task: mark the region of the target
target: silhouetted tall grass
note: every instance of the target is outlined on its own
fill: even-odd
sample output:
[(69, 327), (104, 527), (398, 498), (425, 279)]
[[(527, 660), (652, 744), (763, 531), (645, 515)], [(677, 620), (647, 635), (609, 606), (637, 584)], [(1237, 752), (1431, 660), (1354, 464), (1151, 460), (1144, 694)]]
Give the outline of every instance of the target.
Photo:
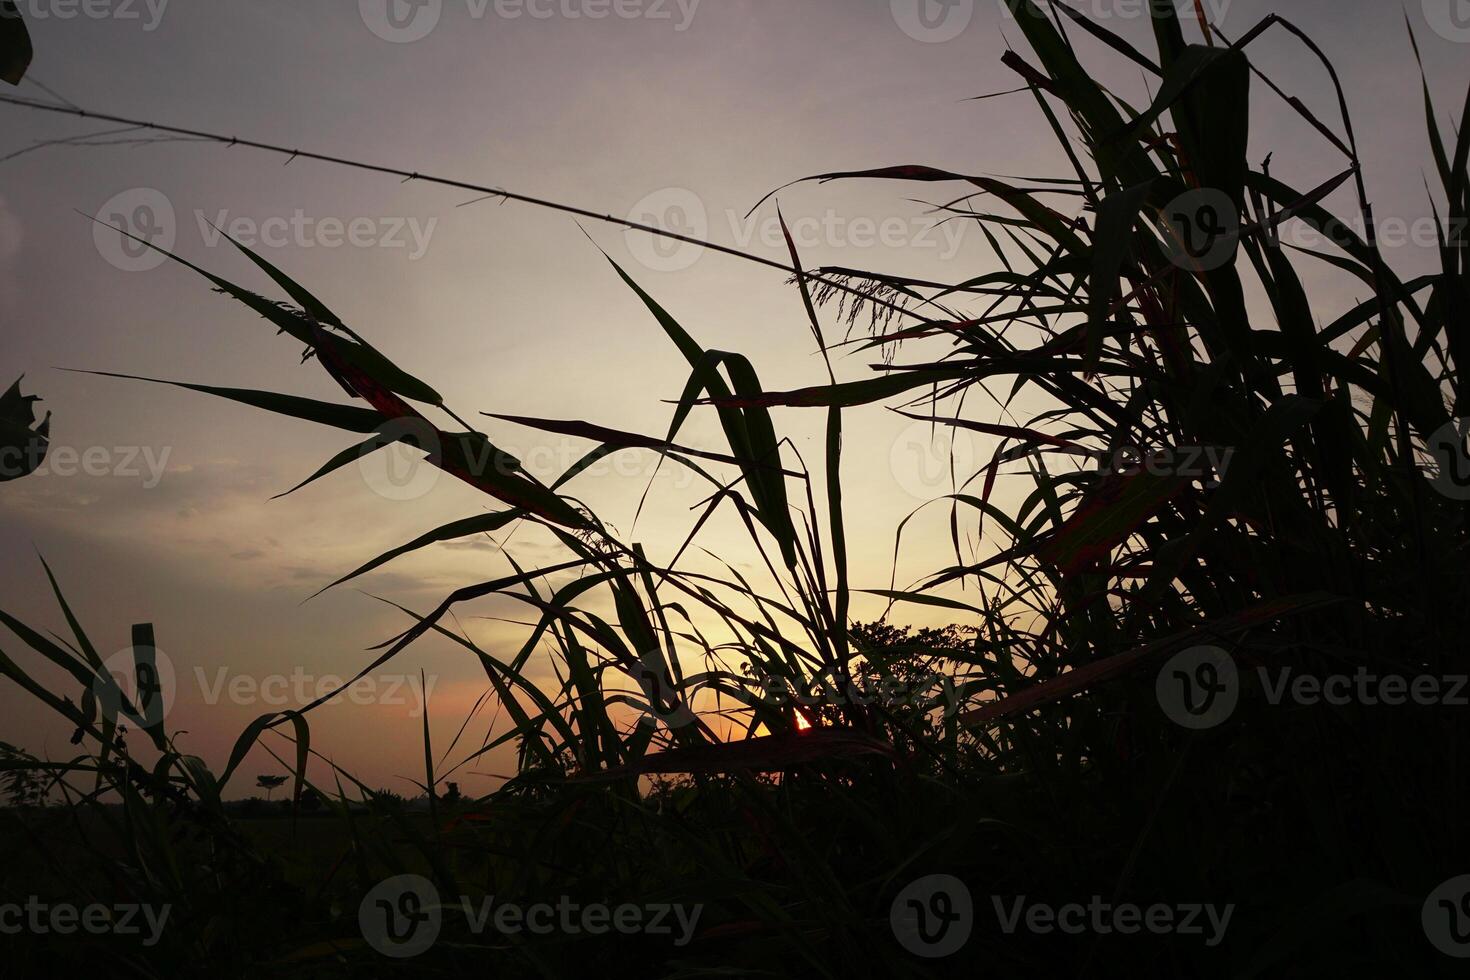
[[(853, 269), (819, 269), (793, 280), (819, 349), (830, 352), (822, 311), (842, 293), (845, 316), (872, 314), (873, 334), (856, 345), (897, 352), (868, 377), (787, 392), (765, 390), (750, 359), (710, 348), (614, 263), (613, 268), (689, 365), (689, 381), (666, 434), (626, 434), (586, 420), (507, 419), (600, 444), (549, 485), (493, 444), (494, 424), (467, 422), (279, 269), (241, 247), (285, 299), (273, 300), (195, 268), (307, 350), (348, 396), (342, 403), (188, 383), (184, 386), (359, 436), (313, 480), (399, 440), (499, 503), (368, 561), (342, 583), (421, 547), (530, 522), (562, 544), (566, 559), (467, 586), (407, 620), (363, 676), (433, 632), (475, 658), (513, 727), (459, 763), (513, 741), (519, 773), (492, 797), (417, 821), (393, 804), (365, 819), (350, 801), (374, 795), (340, 770), (330, 787), (306, 779), (311, 709), (266, 715), (245, 732), (222, 776), (176, 749), (160, 725), (145, 731), (161, 761), (140, 767), (95, 697), (99, 660), (72, 615), (73, 644), (4, 622), (87, 691), (78, 704), (40, 687), (6, 657), (0, 669), (75, 724), (81, 748), (71, 763), (0, 762), (93, 784), (68, 807), (115, 829), (121, 889), (175, 904), (186, 927), (157, 949), (113, 952), (142, 975), (168, 975), (190, 963), (317, 976), (384, 967), (355, 935), (355, 901), (381, 877), (413, 870), (430, 876), (443, 894), (704, 903), (702, 933), (685, 949), (633, 937), (515, 939), (454, 934), (398, 971), (645, 975), (1350, 976), (1390, 969), (1448, 977), (1453, 962), (1426, 944), (1419, 905), (1442, 880), (1470, 870), (1463, 838), (1465, 724), (1460, 707), (1271, 704), (1255, 670), (1452, 676), (1466, 671), (1466, 505), (1454, 482), (1463, 453), (1470, 260), (1470, 103), (1451, 147), (1424, 86), (1442, 241), (1438, 271), (1402, 280), (1373, 239), (1325, 209), (1338, 190), (1354, 195), (1362, 228), (1375, 227), (1346, 102), (1319, 118), (1252, 68), (1248, 45), (1265, 31), (1290, 32), (1336, 81), (1329, 59), (1279, 16), (1238, 39), (1188, 45), (1171, 5), (1157, 5), (1154, 56), (1061, 7), (1008, 0), (1032, 54), (1007, 54), (1058, 139), (1066, 175), (1020, 184), (912, 165), (819, 178), (918, 181), (945, 188), (950, 216), (982, 228), (1003, 267), (960, 282), (923, 282)], [(841, 474), (844, 408), (878, 402), (1003, 441), (955, 495), (955, 561), (912, 588), (870, 589), (893, 601), (951, 608), (974, 631), (916, 638), (852, 624)], [(575, 477), (607, 454), (651, 450), (709, 485), (707, 512), (734, 510), (772, 586), (655, 564), (574, 496)], [(242, 757), (270, 729), (295, 742), (293, 799), (319, 789), (341, 825), (324, 881), (292, 882), (233, 826), (220, 801)], [(989, 896), (1236, 903), (1231, 931), (1216, 949), (1182, 935), (1064, 936), (1001, 932)], [(889, 902), (907, 881), (937, 871), (964, 877), (976, 895), (977, 929), (963, 953), (933, 963), (910, 958), (888, 931)], [(1223, 725), (1191, 731), (1161, 709), (1156, 681), (1171, 655), (1206, 642), (1226, 649), (1240, 669), (1240, 707)], [(937, 668), (955, 680), (951, 691), (902, 708), (845, 702), (804, 713), (761, 696), (772, 678), (802, 694), (869, 674), (902, 684)], [(1321, 179), (1297, 190), (1247, 159), (1252, 94), (1324, 147)], [(459, 605), (494, 595), (524, 603), (536, 622), (519, 651), (488, 652), (445, 623)], [(1101, 45), (1153, 77), (1154, 104), (1134, 108), (1101, 87), (1079, 64), (1073, 44)], [(825, 410), (824, 497), (769, 413), (777, 405)], [(1319, 262), (1357, 279), (1365, 301), (1325, 325), (1302, 275)], [(1210, 468), (1090, 465), (1133, 450), (1229, 461)], [(693, 410), (717, 413), (725, 443), (688, 449), (676, 440)], [(527, 679), (528, 664), (549, 646), (561, 684), (549, 690)], [(1326, 236), (1330, 252), (1293, 247), (1282, 234), (1304, 224)], [(977, 531), (985, 553), (965, 556), (958, 527)], [(426, 726), (426, 791), (453, 773), (435, 772)], [(616, 611), (609, 621), (588, 608), (604, 597)], [(1011, 405), (1047, 406), (1021, 420)]]

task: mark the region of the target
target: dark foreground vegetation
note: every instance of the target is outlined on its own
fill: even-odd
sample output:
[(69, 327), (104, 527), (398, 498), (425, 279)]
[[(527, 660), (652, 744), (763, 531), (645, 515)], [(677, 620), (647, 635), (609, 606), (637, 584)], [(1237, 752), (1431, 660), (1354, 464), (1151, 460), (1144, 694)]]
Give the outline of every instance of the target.
[[(958, 283), (916, 282), (853, 269), (805, 270), (792, 285), (822, 352), (862, 345), (894, 355), (872, 378), (785, 392), (763, 390), (751, 359), (713, 349), (614, 266), (691, 368), (690, 381), (666, 435), (628, 435), (584, 421), (518, 420), (602, 444), (553, 485), (543, 485), (386, 356), (288, 275), (241, 249), (275, 285), (269, 298), (197, 270), (306, 349), (349, 395), (338, 406), (278, 393), (196, 389), (364, 438), (320, 474), (400, 439), (499, 504), (383, 556), (529, 521), (551, 529), (566, 559), (465, 587), (433, 611), (406, 611), (406, 632), (379, 651), (378, 665), (433, 632), (460, 644), (512, 720), (520, 772), (489, 799), (449, 801), (427, 750), (424, 809), (383, 799), (339, 770), (325, 786), (307, 780), (310, 708), (260, 719), (222, 770), (176, 751), (164, 726), (121, 698), (77, 621), (64, 641), (3, 615), (23, 643), (77, 678), (75, 691), (47, 691), (6, 655), (0, 671), (76, 726), (76, 758), (44, 762), (11, 753), (0, 766), (37, 775), (66, 806), (4, 811), (2, 884), (72, 901), (168, 905), (171, 919), (154, 945), (119, 936), (0, 936), (13, 976), (100, 967), (117, 976), (673, 976), (1320, 977), (1462, 975), (1443, 945), (1470, 938), (1465, 892), (1431, 895), (1470, 868), (1465, 835), (1466, 716), (1451, 679), (1467, 673), (1467, 383), (1458, 370), (1470, 355), (1470, 110), (1447, 132), (1425, 85), (1442, 268), (1402, 279), (1374, 243), (1348, 107), (1316, 115), (1251, 68), (1249, 43), (1264, 32), (1297, 33), (1277, 17), (1243, 37), (1189, 46), (1171, 5), (1160, 5), (1150, 54), (1063, 10), (1009, 0), (1030, 50), (1006, 55), (1058, 139), (1058, 176), (1020, 183), (911, 166), (823, 178), (924, 182), (991, 239), (1007, 267)], [(1002, 448), (943, 505), (986, 552), (956, 562), (888, 599), (944, 607), (961, 627), (924, 633), (851, 623), (841, 482), (864, 450), (842, 442), (843, 410), (875, 402), (1004, 438)], [(738, 511), (777, 589), (656, 565), (574, 498), (576, 473), (605, 454), (652, 450), (710, 484), (709, 507)], [(505, 902), (698, 907), (691, 933), (474, 931), (460, 903)], [(221, 802), (247, 749), (290, 745), (288, 795), (318, 808), (269, 834)], [(1253, 105), (1295, 119), (1297, 138), (1323, 146), (1320, 181), (1290, 188), (1246, 154)], [(400, 874), (421, 875), (444, 903), (437, 943), (397, 960), (362, 929), (361, 909), (409, 924), (428, 907), (372, 890)], [(537, 620), (520, 652), (480, 650), (451, 626), (453, 609), (493, 593), (518, 597)], [(1124, 59), (1153, 77), (1154, 104), (1129, 107), (1082, 70), (1075, 49)], [(829, 440), (815, 477), (773, 427), (772, 407), (825, 412)], [(1302, 269), (1322, 262), (1357, 280), (1362, 303), (1327, 323), (1303, 284)], [(1093, 908), (1166, 905), (1177, 927), (1190, 906), (1230, 909), (1227, 928), (1134, 928)], [(793, 693), (882, 679), (914, 697), (829, 700), (808, 711), (763, 694), (775, 678)], [(1230, 463), (1209, 472), (1092, 461), (1208, 448)], [(727, 444), (684, 450), (678, 431), (691, 411), (718, 413)], [(1371, 678), (1438, 679), (1441, 693), (1395, 704)], [(1354, 677), (1349, 697), (1317, 698), (1278, 679)], [(1063, 932), (1027, 909), (1087, 906), (1089, 929)], [(552, 645), (563, 687), (543, 691), (523, 674)], [(947, 923), (970, 934), (953, 955), (929, 958)], [(1321, 234), (1322, 249), (1292, 247), (1282, 234), (1305, 224)], [(829, 337), (834, 318), (868, 328), (855, 342)], [(611, 596), (615, 620), (586, 611), (595, 596)], [(1355, 200), (1358, 214), (1328, 214), (1327, 198)], [(973, 913), (955, 893), (936, 874), (964, 882)], [(571, 568), (573, 584), (551, 587), (547, 575)], [(1329, 60), (1300, 35), (1303, 58)], [(1017, 420), (1010, 405), (1048, 406)]]

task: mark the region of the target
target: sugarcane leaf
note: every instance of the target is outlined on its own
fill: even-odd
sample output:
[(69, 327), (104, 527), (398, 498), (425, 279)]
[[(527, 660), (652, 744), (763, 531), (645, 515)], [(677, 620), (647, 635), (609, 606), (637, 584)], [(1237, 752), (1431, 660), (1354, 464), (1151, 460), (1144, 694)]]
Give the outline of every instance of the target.
[(11, 85), (19, 85), (34, 58), (34, 51), (27, 28), (14, 0), (0, 0), (0, 79)]
[(79, 373), (174, 386), (227, 399), (275, 413), (357, 433), (375, 433), (383, 424), (382, 416), (374, 410), (347, 405), (342, 405), (295, 396), (255, 390), (211, 386), (111, 372), (69, 369)]
[(7, 482), (31, 475), (42, 465), (49, 451), (49, 414), (37, 425), (35, 418), (34, 404), (39, 397), (22, 395), (20, 386), (23, 379), (17, 379), (0, 399), (0, 482)]
[(317, 595), (368, 573), (404, 555), (435, 544), (500, 530), (514, 521), (528, 516), (521, 510), (512, 510), (497, 513), (478, 515), (449, 523), (426, 533), (406, 544), (391, 550), (366, 563), (323, 588)]

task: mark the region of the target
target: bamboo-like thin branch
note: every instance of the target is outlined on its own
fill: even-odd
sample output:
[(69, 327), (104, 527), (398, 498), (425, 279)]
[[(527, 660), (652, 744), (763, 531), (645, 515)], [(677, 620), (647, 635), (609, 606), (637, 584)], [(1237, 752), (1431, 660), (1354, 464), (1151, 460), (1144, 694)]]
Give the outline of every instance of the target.
[(704, 248), (782, 271), (789, 275), (802, 276), (919, 320), (925, 319), (923, 314), (868, 294), (845, 283), (829, 280), (777, 261), (734, 248), (607, 214), (507, 190), (305, 150), (198, 130), (144, 121), (18, 96), (0, 94), (0, 103), (47, 112), (68, 115), (230, 146), (242, 146), (287, 156), (287, 164), (297, 159), (307, 159), (360, 170), (400, 177), (405, 181), (415, 181), (465, 190), (492, 197), (565, 213)]

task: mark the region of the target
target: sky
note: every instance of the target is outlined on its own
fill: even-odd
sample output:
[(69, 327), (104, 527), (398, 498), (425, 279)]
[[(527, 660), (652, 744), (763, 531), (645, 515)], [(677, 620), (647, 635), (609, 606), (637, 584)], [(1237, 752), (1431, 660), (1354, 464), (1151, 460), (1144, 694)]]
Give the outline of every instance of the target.
[[(328, 378), (291, 343), (185, 268), (136, 256), (90, 218), (128, 226), (220, 276), (265, 290), (263, 278), (215, 232), (223, 227), (315, 292), (353, 328), (443, 393), (456, 410), (576, 420), (662, 436), (689, 368), (598, 250), (604, 249), (708, 347), (747, 354), (768, 389), (824, 382), (799, 297), (778, 272), (697, 248), (674, 248), (608, 225), (440, 187), (202, 142), (139, 140), (115, 127), (0, 105), (0, 384), (20, 375), (53, 415), (53, 456), (39, 475), (0, 486), (0, 608), (41, 628), (64, 630), (36, 554), (44, 553), (103, 655), (126, 649), (132, 623), (152, 622), (175, 680), (168, 721), (183, 748), (222, 768), (235, 737), (256, 715), (301, 704), (371, 661), (369, 649), (405, 627), (400, 613), (365, 592), (425, 611), (456, 588), (504, 574), (508, 560), (488, 539), (439, 546), (307, 603), (306, 598), (347, 570), (440, 524), (487, 510), (484, 497), (401, 456), (377, 458), (277, 500), (352, 438), (187, 391), (64, 371), (100, 370), (341, 400)], [(968, 101), (1018, 84), (1000, 56), (1024, 40), (997, 0), (345, 0), (190, 3), (159, 0), (24, 0), (37, 57), (21, 93), (107, 113), (239, 136), (513, 191), (651, 223), (784, 262), (773, 203), (744, 216), (768, 191), (807, 175), (915, 162), (965, 173), (1064, 177), (1066, 164), (1029, 94)], [(1414, 233), (1428, 216), (1423, 100), (1404, 21), (1414, 25), (1442, 114), (1459, 110), (1466, 84), (1470, 7), (1464, 0), (1202, 0), (1215, 23), (1235, 38), (1275, 11), (1305, 29), (1337, 63), (1354, 113), (1377, 218), (1406, 228), (1389, 261), (1410, 272), (1433, 260)], [(895, 527), (917, 506), (946, 492), (949, 451), (973, 472), (992, 448), (979, 436), (931, 446), (926, 428), (874, 405), (847, 413), (844, 475), (854, 585), (872, 589), (910, 582), (951, 560), (944, 506), (930, 506), (910, 525), (894, 569)], [(957, 282), (999, 268), (982, 235), (956, 224), (935, 227), (932, 188), (867, 182), (795, 185), (778, 196), (808, 266), (845, 265)], [(313, 714), (313, 746), (368, 783), (408, 792), (421, 767), (422, 670), (436, 749), (448, 745), (485, 686), (480, 668), (449, 643), (423, 642), (374, 675), (372, 684)], [(633, 453), (582, 478), (571, 488), (656, 561), (670, 558), (693, 522), (699, 487)], [(1291, 185), (1314, 187), (1346, 166), (1257, 84), (1251, 155)], [(1321, 67), (1278, 30), (1252, 45), (1252, 60), (1336, 127), (1335, 103)], [(70, 733), (12, 687), (0, 687), (0, 740), (61, 759)], [(486, 432), (550, 480), (592, 444), (485, 419)], [(459, 624), (489, 650), (518, 649), (525, 608), (492, 600), (467, 609)], [(1074, 5), (1151, 51), (1140, 0), (1084, 0)], [(1086, 59), (1125, 100), (1147, 101), (1147, 79), (1098, 45), (1081, 42)], [(821, 414), (777, 409), (776, 424), (814, 465), (820, 458)], [(758, 561), (734, 523), (716, 523), (700, 541), (745, 570)], [(1356, 294), (1324, 267), (1311, 281), (1325, 322)], [(520, 532), (507, 547), (525, 565), (560, 560), (550, 540)], [(483, 758), (461, 782), (481, 791), (514, 766), (508, 750)], [(679, 441), (722, 450), (714, 419), (697, 411)], [(867, 354), (837, 360), (840, 379), (871, 376)], [(257, 750), (242, 770), (248, 780), (282, 767)], [(8, 635), (0, 649), (54, 680)], [(895, 617), (927, 626), (945, 618), (913, 606)], [(881, 599), (857, 600), (858, 619), (882, 613)], [(971, 418), (996, 421), (994, 406), (968, 403)], [(635, 526), (634, 510), (651, 477), (654, 489)], [(84, 144), (31, 147), (90, 134)]]

